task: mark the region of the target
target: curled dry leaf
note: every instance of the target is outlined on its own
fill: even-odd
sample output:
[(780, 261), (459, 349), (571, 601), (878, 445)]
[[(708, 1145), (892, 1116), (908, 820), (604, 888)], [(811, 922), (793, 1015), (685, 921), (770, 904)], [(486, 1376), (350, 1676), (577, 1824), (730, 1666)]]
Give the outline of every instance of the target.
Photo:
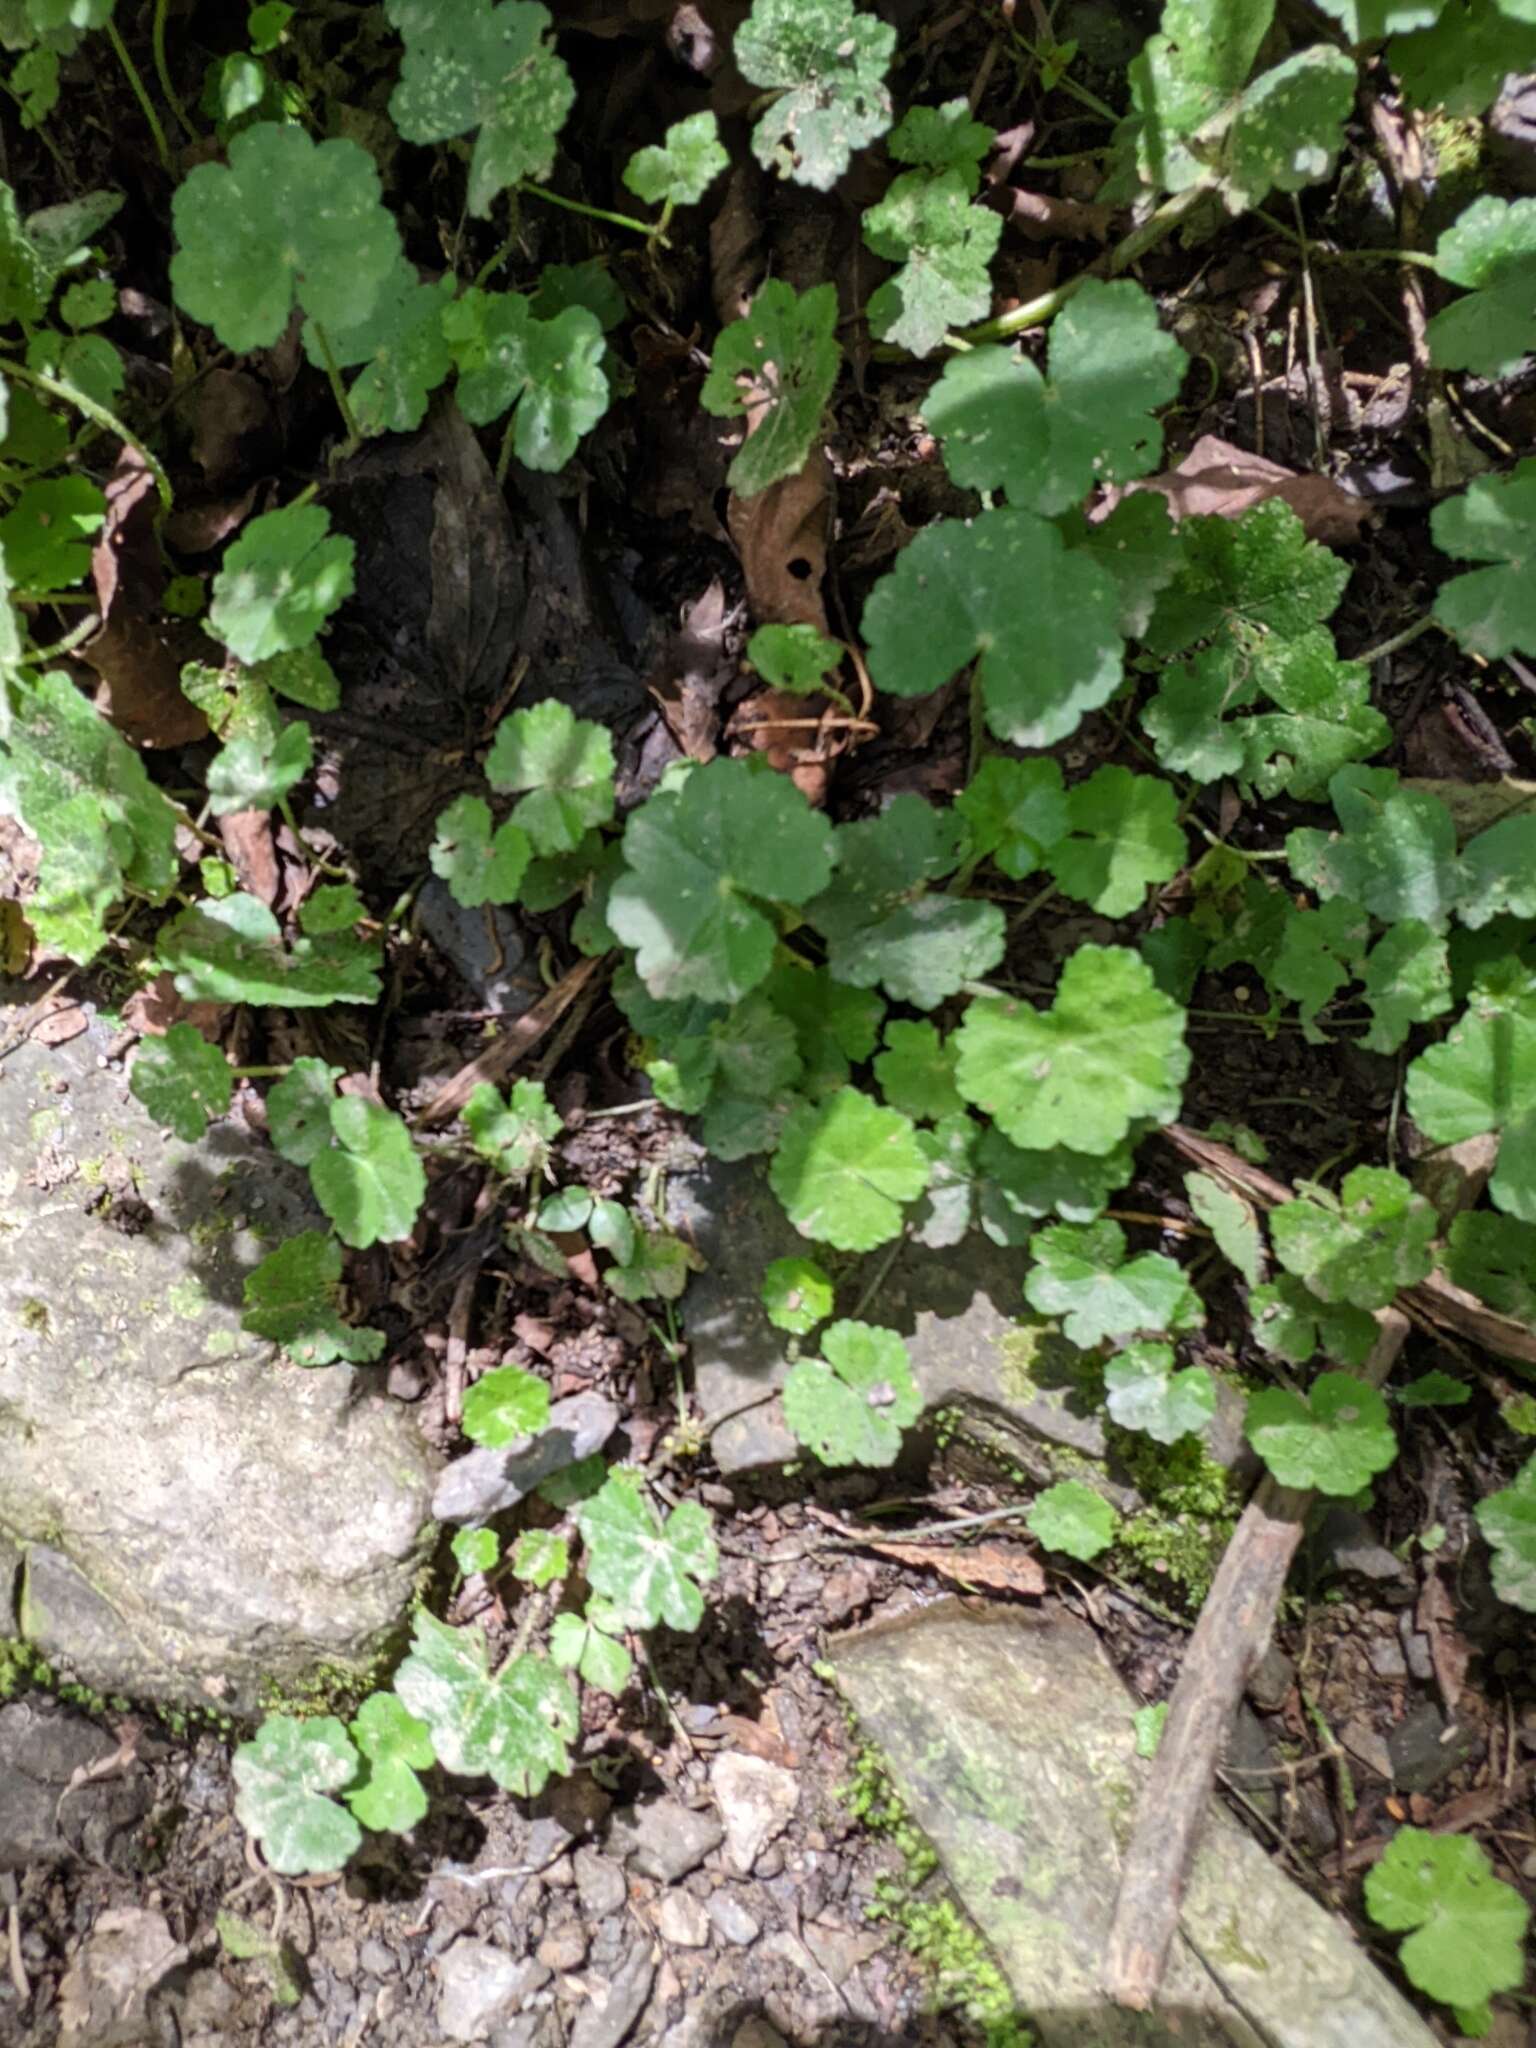
[(89, 1017), (79, 1002), (58, 995), (49, 1002), (31, 1028), (29, 1036), (33, 1043), (47, 1047), (61, 1045), (83, 1034), (88, 1029)]
[(216, 1042), (225, 1006), (208, 1002), (189, 1003), (176, 991), (173, 973), (166, 971), (159, 974), (152, 983), (134, 992), (122, 1005), (122, 1024), (142, 1037), (163, 1037), (175, 1023), (188, 1022), (211, 1042)]
[[(1174, 468), (1129, 484), (1128, 490), (1155, 490), (1164, 496), (1175, 520), (1191, 515), (1212, 515), (1235, 519), (1255, 504), (1279, 496), (1302, 521), (1308, 537), (1334, 547), (1356, 543), (1371, 514), (1371, 506), (1324, 475), (1300, 474), (1213, 435), (1202, 436)], [(1094, 513), (1095, 519), (1106, 517), (1123, 494), (1111, 490)]]
[(186, 744), (207, 734), (207, 720), (180, 690), (182, 662), (202, 656), (208, 644), (183, 622), (158, 618), (164, 575), (156, 529), (159, 508), (156, 485), (140, 451), (124, 445), (105, 487), (106, 517), (90, 558), (102, 628), (81, 649), (82, 657), (102, 678), (95, 704), (127, 739), (144, 746), (164, 748)]
[(932, 1570), (956, 1584), (983, 1587), (1034, 1597), (1045, 1591), (1045, 1574), (1037, 1558), (1019, 1547), (997, 1542), (987, 1542), (967, 1547), (938, 1548), (922, 1544), (910, 1544), (866, 1538), (866, 1546), (878, 1554), (901, 1563)]
[(243, 889), (270, 907), (276, 906), (281, 883), (281, 873), (268, 812), (259, 808), (224, 814), (218, 821), (219, 831), (231, 863)]
[(1071, 239), (1108, 242), (1117, 210), (1110, 206), (1010, 187), (1000, 187), (999, 191), (1009, 223), (1031, 241)]
[(667, 639), (647, 679), (647, 688), (658, 704), (669, 732), (684, 756), (704, 763), (715, 757), (721, 720), (719, 710), (722, 694), (736, 674), (736, 664), (726, 655), (724, 641), (732, 611), (718, 577), (686, 612), (680, 628)]
[(279, 438), (269, 392), (254, 378), (233, 369), (216, 367), (199, 381), (191, 398), (191, 450), (209, 485), (217, 489), (269, 468), (279, 453)]

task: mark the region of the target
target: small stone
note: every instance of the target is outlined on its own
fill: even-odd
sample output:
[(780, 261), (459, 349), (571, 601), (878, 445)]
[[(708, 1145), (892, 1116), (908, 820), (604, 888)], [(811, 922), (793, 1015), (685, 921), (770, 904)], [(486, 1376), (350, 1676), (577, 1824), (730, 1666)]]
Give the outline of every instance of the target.
[(589, 1848), (582, 1848), (575, 1853), (574, 1864), (576, 1886), (583, 1912), (589, 1920), (596, 1921), (622, 1909), (627, 1895), (627, 1887), (622, 1870), (617, 1863)]
[(1368, 1522), (1355, 1510), (1335, 1506), (1326, 1511), (1312, 1540), (1319, 1559), (1336, 1573), (1349, 1573), (1380, 1583), (1403, 1579), (1408, 1574), (1405, 1563), (1382, 1544)]
[(745, 2021), (732, 2037), (730, 2048), (788, 2048), (784, 2038), (768, 2021), (760, 2017), (753, 2017)]
[(1471, 1756), (1477, 1740), (1469, 1728), (1447, 1724), (1439, 1706), (1427, 1701), (1412, 1711), (1387, 1737), (1397, 1789), (1410, 1793), (1426, 1793)]
[(1391, 1782), (1395, 1775), (1391, 1749), (1387, 1740), (1363, 1717), (1357, 1716), (1343, 1724), (1338, 1732), (1340, 1743), (1357, 1760), (1383, 1779)]
[(549, 1887), (562, 1890), (572, 1888), (576, 1882), (573, 1860), (569, 1855), (561, 1855), (540, 1872), (542, 1882)]
[(1296, 1678), (1296, 1668), (1292, 1659), (1272, 1643), (1262, 1657), (1248, 1682), (1247, 1691), (1255, 1706), (1266, 1712), (1278, 1712), (1285, 1704)]
[(675, 1883), (694, 1869), (724, 1840), (724, 1830), (715, 1816), (689, 1808), (673, 1797), (665, 1797), (642, 1806), (629, 1806), (615, 1810), (608, 1833), (608, 1848), (636, 1871), (661, 1883)]
[(747, 1946), (757, 1939), (760, 1932), (760, 1923), (730, 1891), (721, 1890), (712, 1894), (706, 1905), (706, 1911), (717, 1932), (722, 1939), (734, 1945)]
[(602, 1448), (620, 1420), (616, 1406), (596, 1393), (584, 1392), (553, 1404), (545, 1427), (534, 1436), (497, 1449), (482, 1445), (449, 1463), (438, 1477), (431, 1512), (439, 1522), (480, 1522), (517, 1504), (543, 1480)]
[(165, 1977), (187, 1959), (187, 1950), (176, 1942), (164, 1917), (157, 1912), (129, 1907), (101, 1912), (79, 1949), (60, 1985), (61, 2048), (137, 2048), (158, 2031), (147, 2023), (148, 1998)]
[(587, 1956), (588, 1937), (580, 1921), (574, 1917), (563, 1921), (548, 1931), (536, 1948), (537, 1961), (555, 1973), (564, 1974), (579, 1968)]
[(686, 1891), (669, 1891), (664, 1895), (656, 1912), (656, 1928), (662, 1940), (672, 1946), (693, 1949), (708, 1945), (710, 1930), (709, 1916), (701, 1902)]
[(530, 1995), (531, 1966), (526, 1959), (515, 1958), (487, 1942), (461, 1937), (437, 1963), (439, 1986), (436, 2018), (441, 2033), (450, 2040), (469, 2043), (483, 2041), (500, 2022), (511, 2017)]
[(569, 2048), (619, 2048), (638, 2018), (649, 1996), (654, 1972), (648, 1942), (634, 1947), (606, 1986), (601, 2006), (596, 1998), (580, 2012), (571, 2031)]
[(1432, 1681), (1434, 1674), (1433, 1659), (1428, 1637), (1414, 1627), (1410, 1610), (1405, 1609), (1400, 1613), (1398, 1623), (1399, 1637), (1409, 1671), (1414, 1679), (1424, 1683)]
[(793, 1773), (767, 1760), (735, 1752), (718, 1754), (711, 1766), (711, 1784), (724, 1821), (727, 1863), (740, 1876), (749, 1876), (763, 1851), (788, 1825), (798, 1805), (799, 1783)]
[(1375, 1638), (1367, 1646), (1367, 1658), (1373, 1672), (1379, 1677), (1387, 1679), (1404, 1679), (1407, 1675), (1407, 1662), (1402, 1649), (1398, 1643), (1388, 1638)]
[(373, 1976), (381, 1978), (395, 1974), (395, 1959), (388, 1947), (375, 1937), (365, 1937), (359, 1947), (359, 1959), (362, 1969)]

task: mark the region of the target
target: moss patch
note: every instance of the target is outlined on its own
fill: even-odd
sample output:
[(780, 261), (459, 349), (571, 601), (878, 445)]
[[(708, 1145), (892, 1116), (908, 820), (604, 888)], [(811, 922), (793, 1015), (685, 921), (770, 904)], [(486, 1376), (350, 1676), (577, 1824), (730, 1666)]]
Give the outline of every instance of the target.
[(1239, 1504), (1230, 1473), (1211, 1458), (1199, 1437), (1186, 1438), (1166, 1447), (1141, 1434), (1109, 1427), (1111, 1445), (1147, 1506), (1143, 1512), (1123, 1522), (1116, 1545), (1129, 1576), (1177, 1587), (1193, 1609), (1203, 1601), (1235, 1525)]

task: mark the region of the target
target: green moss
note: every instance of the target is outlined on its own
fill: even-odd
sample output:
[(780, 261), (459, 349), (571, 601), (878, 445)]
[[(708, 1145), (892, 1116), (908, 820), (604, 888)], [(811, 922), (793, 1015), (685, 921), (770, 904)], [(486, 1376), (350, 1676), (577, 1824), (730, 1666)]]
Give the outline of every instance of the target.
[(1433, 190), (1423, 217), (1426, 230), (1436, 236), (1453, 222), (1470, 202), (1488, 188), (1483, 162), (1484, 124), (1479, 118), (1455, 118), (1438, 109), (1425, 115), (1423, 141), (1425, 157), (1434, 168)]
[(1144, 1435), (1110, 1428), (1110, 1444), (1146, 1504), (1144, 1511), (1124, 1521), (1116, 1543), (1129, 1577), (1152, 1577), (1159, 1587), (1177, 1586), (1193, 1608), (1203, 1601), (1234, 1527), (1239, 1505), (1229, 1472), (1210, 1457), (1200, 1437), (1188, 1437), (1171, 1446), (1160, 1445)]
[(288, 1682), (271, 1676), (261, 1685), (260, 1702), (265, 1713), (279, 1712), (301, 1719), (333, 1715), (346, 1721), (364, 1696), (386, 1683), (393, 1659), (376, 1657), (365, 1671), (334, 1664), (320, 1664), (302, 1678)]
[(0, 1638), (0, 1701), (8, 1700), (27, 1690), (52, 1689), (54, 1677), (52, 1669), (34, 1646), (20, 1638)]
[(877, 1879), (871, 1917), (888, 1921), (897, 1931), (904, 1945), (932, 1978), (934, 2010), (962, 2015), (977, 2032), (985, 2048), (1031, 2048), (1034, 2036), (1016, 2012), (1013, 1992), (986, 1942), (943, 1884), (936, 1852), (910, 1816), (876, 1748), (862, 1743), (854, 1752), (852, 1773), (838, 1795), (846, 1810), (864, 1829), (889, 1841), (901, 1858), (901, 1871)]
[(46, 1332), (49, 1326), (49, 1309), (47, 1303), (35, 1297), (28, 1297), (21, 1302), (19, 1313), (19, 1319), (24, 1329), (36, 1332)]

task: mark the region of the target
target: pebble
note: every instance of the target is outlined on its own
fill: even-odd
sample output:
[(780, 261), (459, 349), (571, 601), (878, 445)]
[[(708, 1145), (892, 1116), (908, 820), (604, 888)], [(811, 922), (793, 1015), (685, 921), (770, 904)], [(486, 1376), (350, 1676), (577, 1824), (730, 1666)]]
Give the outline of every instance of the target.
[(622, 1909), (627, 1896), (627, 1888), (623, 1873), (618, 1864), (594, 1850), (584, 1847), (576, 1852), (574, 1863), (575, 1882), (584, 1915), (595, 1922)]
[(571, 2031), (569, 2048), (617, 2048), (626, 2038), (644, 2008), (650, 1992), (654, 1971), (647, 1942), (634, 1947), (606, 1987), (606, 1995), (600, 2008), (595, 2000), (580, 2012)]
[(746, 1946), (756, 1940), (761, 1930), (760, 1923), (745, 1906), (729, 1891), (722, 1890), (714, 1892), (707, 1902), (706, 1911), (717, 1932), (725, 1941), (738, 1946)]
[(588, 1936), (580, 1920), (574, 1917), (562, 1921), (548, 1931), (538, 1945), (535, 1953), (538, 1961), (553, 1972), (567, 1973), (580, 1967), (587, 1955)]
[(662, 1883), (675, 1883), (694, 1869), (724, 1840), (724, 1829), (714, 1815), (689, 1808), (674, 1798), (664, 1797), (641, 1806), (629, 1806), (616, 1810), (610, 1824), (607, 1847), (639, 1873)]
[(1401, 1679), (1407, 1676), (1408, 1666), (1403, 1650), (1398, 1643), (1388, 1638), (1375, 1638), (1367, 1645), (1367, 1657), (1373, 1672), (1379, 1677), (1387, 1679)]
[(656, 1928), (662, 1940), (673, 1946), (694, 1949), (707, 1946), (710, 1933), (710, 1919), (702, 1903), (686, 1891), (669, 1891), (662, 1899), (656, 1913)]
[(483, 1941), (461, 1937), (437, 1963), (439, 1987), (436, 2017), (439, 2029), (447, 2039), (466, 2043), (482, 2041), (500, 2020), (510, 2018), (531, 1994), (530, 1977), (536, 1967)]
[(710, 1768), (711, 1784), (724, 1822), (727, 1864), (740, 1876), (749, 1875), (767, 1846), (786, 1828), (795, 1813), (799, 1795), (799, 1781), (791, 1772), (764, 1759), (735, 1752), (717, 1754)]
[(373, 1937), (366, 1937), (359, 1946), (359, 1960), (362, 1968), (375, 1977), (386, 1977), (394, 1974), (396, 1965), (393, 1954), (383, 1942)]
[(768, 2021), (760, 2017), (753, 2017), (745, 2021), (732, 2037), (730, 2048), (788, 2048), (784, 2038)]

